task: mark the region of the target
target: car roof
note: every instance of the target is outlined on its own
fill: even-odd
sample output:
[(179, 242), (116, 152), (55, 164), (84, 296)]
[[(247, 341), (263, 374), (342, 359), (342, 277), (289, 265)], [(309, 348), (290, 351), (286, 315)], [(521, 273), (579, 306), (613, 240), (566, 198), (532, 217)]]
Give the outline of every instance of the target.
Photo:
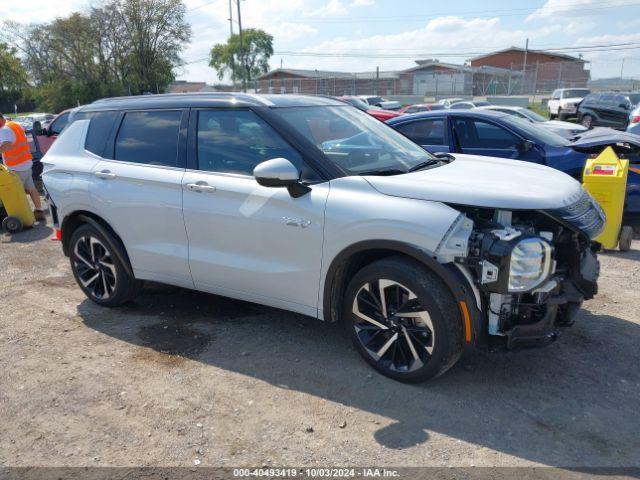
[(510, 116), (509, 114), (502, 112), (486, 109), (454, 110), (445, 109), (447, 110), (441, 110), (406, 114), (392, 119), (386, 122), (390, 124), (401, 123), (410, 120), (414, 120), (422, 118), (426, 118), (447, 116), (460, 116), (476, 118), (486, 118), (497, 119)]
[(483, 106), (476, 107), (476, 108), (484, 110), (492, 110), (503, 109), (516, 111), (525, 109), (525, 107), (510, 105), (481, 105)]
[(177, 108), (198, 107), (283, 107), (306, 106), (342, 106), (346, 104), (342, 101), (320, 96), (262, 94), (252, 94), (233, 92), (200, 92), (198, 93), (156, 94), (146, 95), (105, 98), (79, 108), (79, 111), (92, 111), (109, 110)]

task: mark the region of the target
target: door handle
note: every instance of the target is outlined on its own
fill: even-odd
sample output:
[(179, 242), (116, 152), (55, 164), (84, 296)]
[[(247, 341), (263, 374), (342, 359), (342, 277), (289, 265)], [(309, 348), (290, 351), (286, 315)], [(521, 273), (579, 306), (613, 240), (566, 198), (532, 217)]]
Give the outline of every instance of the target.
[(103, 171), (98, 171), (94, 172), (94, 175), (99, 178), (104, 179), (112, 179), (116, 178), (116, 174), (111, 172), (108, 170), (101, 170)]
[(194, 192), (203, 193), (213, 193), (216, 191), (216, 187), (214, 186), (209, 185), (205, 182), (200, 181), (200, 182), (186, 184), (187, 189)]

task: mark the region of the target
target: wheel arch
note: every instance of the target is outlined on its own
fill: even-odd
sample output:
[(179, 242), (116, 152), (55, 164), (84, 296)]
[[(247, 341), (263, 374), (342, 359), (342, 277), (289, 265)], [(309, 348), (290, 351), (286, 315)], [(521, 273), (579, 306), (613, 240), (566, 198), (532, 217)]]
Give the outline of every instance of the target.
[(71, 213), (66, 216), (62, 222), (61, 227), (62, 236), (61, 238), (63, 251), (66, 256), (69, 256), (70, 241), (74, 231), (82, 225), (86, 224), (90, 225), (100, 232), (105, 238), (111, 249), (118, 258), (131, 278), (135, 278), (127, 252), (121, 238), (105, 220), (94, 213), (80, 210)]
[(440, 278), (445, 284), (459, 306), (459, 316), (464, 325), (466, 343), (472, 343), (475, 337), (474, 332), (479, 330), (482, 317), (472, 289), (467, 280), (453, 265), (447, 265), (439, 263), (433, 254), (416, 246), (399, 241), (389, 240), (369, 240), (356, 243), (342, 250), (332, 261), (326, 273), (323, 288), (323, 298), (322, 303), (324, 320), (330, 322), (340, 321), (341, 307), (344, 293), (350, 280), (360, 269), (374, 261), (391, 256), (400, 255), (411, 258), (426, 267)]

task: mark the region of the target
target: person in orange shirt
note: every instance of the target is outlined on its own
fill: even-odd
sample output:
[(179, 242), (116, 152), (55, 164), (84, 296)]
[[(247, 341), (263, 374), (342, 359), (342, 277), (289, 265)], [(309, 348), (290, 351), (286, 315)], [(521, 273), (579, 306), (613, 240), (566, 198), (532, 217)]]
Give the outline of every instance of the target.
[(34, 214), (37, 221), (45, 221), (46, 219), (42, 206), (39, 193), (35, 187), (32, 177), (32, 158), (29, 147), (28, 140), (24, 131), (19, 124), (11, 121), (7, 121), (1, 113), (0, 116), (0, 151), (4, 165), (10, 170), (14, 171), (20, 178), (26, 191), (30, 195), (35, 207)]

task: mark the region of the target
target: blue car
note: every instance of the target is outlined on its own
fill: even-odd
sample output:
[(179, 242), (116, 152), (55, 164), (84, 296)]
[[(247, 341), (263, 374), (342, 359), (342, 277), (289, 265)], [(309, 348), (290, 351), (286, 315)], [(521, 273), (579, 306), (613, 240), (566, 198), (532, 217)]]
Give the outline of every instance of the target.
[(629, 172), (624, 224), (640, 227), (640, 136), (603, 128), (594, 129), (568, 140), (552, 132), (542, 129), (527, 121), (502, 112), (482, 110), (459, 111), (442, 110), (401, 116), (385, 122), (432, 153), (456, 153), (508, 158), (541, 164), (563, 171), (580, 181), (586, 160), (592, 155), (600, 153), (606, 146), (612, 146), (617, 153), (630, 159), (632, 164)]

